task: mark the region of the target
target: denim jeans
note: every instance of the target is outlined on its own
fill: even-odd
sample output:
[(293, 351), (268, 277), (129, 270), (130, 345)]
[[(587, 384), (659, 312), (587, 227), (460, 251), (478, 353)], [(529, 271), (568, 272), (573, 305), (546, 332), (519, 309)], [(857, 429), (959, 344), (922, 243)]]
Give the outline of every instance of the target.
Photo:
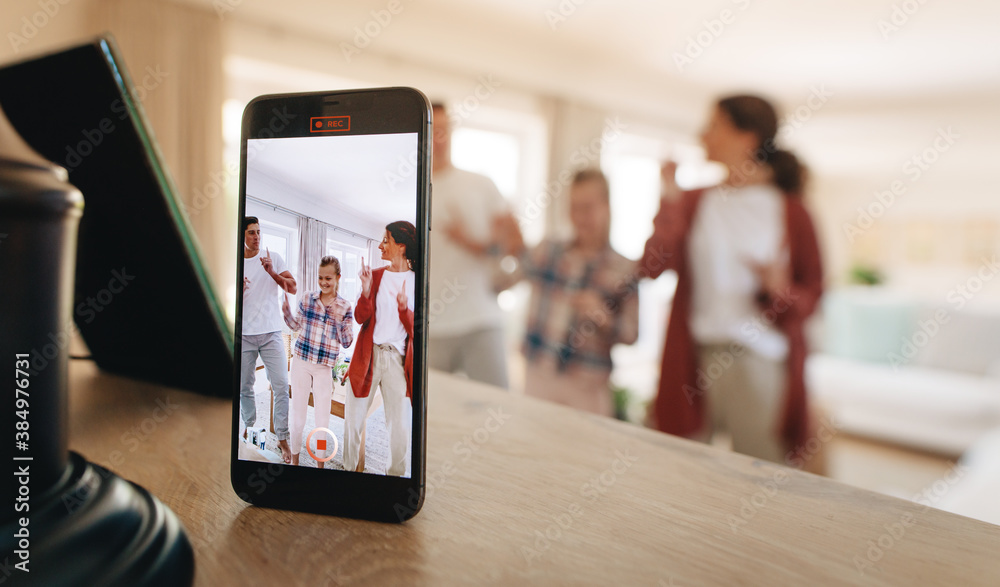
[(256, 424), (256, 410), (254, 390), (256, 361), (259, 354), (264, 364), (266, 375), (273, 391), (273, 401), (272, 410), (275, 433), (278, 440), (287, 440), (289, 436), (288, 417), (289, 405), (287, 358), (280, 331), (256, 335), (243, 335), (242, 340), (242, 354), (240, 404), (242, 419), (248, 428)]

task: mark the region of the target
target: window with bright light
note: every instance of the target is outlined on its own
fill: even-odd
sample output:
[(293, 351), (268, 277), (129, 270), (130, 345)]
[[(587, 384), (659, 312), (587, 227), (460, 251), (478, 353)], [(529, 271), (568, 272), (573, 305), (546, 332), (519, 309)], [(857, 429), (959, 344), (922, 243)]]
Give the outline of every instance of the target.
[(334, 238), (327, 238), (326, 255), (335, 256), (341, 263), (341, 277), (339, 289), (340, 296), (353, 303), (358, 298), (360, 291), (360, 284), (358, 276), (360, 265), (360, 259), (365, 253), (365, 249), (353, 245)]
[(455, 129), (452, 136), (452, 161), (456, 167), (485, 175), (491, 179), (506, 198), (512, 199), (518, 190), (520, 147), (517, 137), (513, 135), (495, 131), (464, 127)]
[[(471, 112), (456, 116), (452, 133), (452, 161), (456, 167), (482, 174), (490, 178), (508, 201), (511, 211), (516, 215), (523, 211), (526, 203), (536, 197), (545, 184), (548, 166), (548, 130), (546, 119), (538, 113), (519, 109), (510, 109), (483, 105)], [(537, 243), (543, 236), (544, 220), (522, 224), (525, 241), (529, 244)]]
[(659, 208), (660, 182), (660, 169), (662, 162), (671, 159), (679, 163), (675, 179), (682, 190), (717, 184), (722, 178), (716, 165), (705, 161), (703, 150), (691, 142), (681, 142), (663, 138), (625, 134), (615, 141), (608, 143), (602, 153), (601, 168), (608, 177), (611, 189), (611, 207), (612, 211), (611, 242), (613, 248), (623, 255), (634, 259), (641, 256), (645, 242), (652, 233), (652, 220)]

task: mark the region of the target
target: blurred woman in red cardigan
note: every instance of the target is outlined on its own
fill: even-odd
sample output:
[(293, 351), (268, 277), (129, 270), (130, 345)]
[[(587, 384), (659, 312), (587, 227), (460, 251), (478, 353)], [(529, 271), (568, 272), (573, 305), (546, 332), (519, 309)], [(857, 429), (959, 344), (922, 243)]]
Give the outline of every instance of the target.
[(362, 325), (348, 371), (350, 387), (345, 404), (344, 462), (345, 470), (357, 470), (361, 439), (368, 410), (377, 387), (382, 391), (390, 453), (387, 475), (401, 476), (405, 475), (412, 425), (412, 394), (414, 302), (415, 275), (413, 269), (417, 259), (416, 231), (412, 222), (398, 221), (389, 224), (379, 246), (383, 260), (389, 261), (389, 265), (373, 270), (363, 262), (359, 275), (362, 289), (354, 311), (354, 318)]
[(809, 434), (804, 376), (805, 346), (803, 323), (816, 307), (822, 291), (822, 268), (813, 224), (800, 199), (806, 171), (794, 155), (774, 145), (779, 125), (774, 108), (760, 96), (740, 95), (719, 100), (701, 137), (708, 159), (725, 165), (729, 174), (720, 186), (682, 193), (674, 181), (676, 165), (669, 161), (662, 166), (663, 192), (652, 235), (647, 242), (639, 268), (641, 276), (654, 278), (668, 268), (678, 272), (678, 281), (665, 341), (658, 394), (649, 412), (651, 423), (664, 432), (706, 441), (717, 428), (729, 432), (735, 451), (776, 462), (795, 464), (795, 451), (804, 444)]

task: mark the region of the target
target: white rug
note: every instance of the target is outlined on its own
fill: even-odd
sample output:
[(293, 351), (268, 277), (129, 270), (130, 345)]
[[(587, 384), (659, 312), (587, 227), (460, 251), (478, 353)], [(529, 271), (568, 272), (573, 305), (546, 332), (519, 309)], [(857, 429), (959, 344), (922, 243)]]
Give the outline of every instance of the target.
[[(389, 455), (388, 435), (385, 425), (384, 405), (379, 407), (368, 419), (365, 438), (365, 473), (385, 474), (388, 467)], [(254, 389), (256, 398), (257, 426), (268, 426), (271, 410), (269, 384), (264, 370), (257, 371)], [(343, 455), (344, 420), (331, 414), (328, 427), (337, 437), (339, 450), (332, 460), (325, 463), (325, 468), (330, 469), (344, 470)], [(316, 463), (305, 449), (305, 440), (309, 432), (315, 428), (315, 409), (308, 405), (305, 426), (302, 432), (302, 447), (299, 457), (299, 466), (316, 467)], [(280, 451), (275, 433), (268, 431), (265, 449), (278, 455), (280, 460)], [(405, 476), (410, 476), (410, 467), (408, 463)], [(410, 463), (410, 449), (408, 449), (407, 462)]]

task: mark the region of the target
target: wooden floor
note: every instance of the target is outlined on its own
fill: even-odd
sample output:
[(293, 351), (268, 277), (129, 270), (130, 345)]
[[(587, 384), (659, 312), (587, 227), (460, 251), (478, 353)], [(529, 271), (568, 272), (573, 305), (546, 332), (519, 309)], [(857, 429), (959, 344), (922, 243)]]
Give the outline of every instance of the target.
[(937, 480), (942, 478), (955, 464), (955, 460), (946, 457), (915, 451), (862, 438), (839, 434), (831, 442), (828, 455), (828, 476), (842, 483), (896, 497), (910, 499)]

